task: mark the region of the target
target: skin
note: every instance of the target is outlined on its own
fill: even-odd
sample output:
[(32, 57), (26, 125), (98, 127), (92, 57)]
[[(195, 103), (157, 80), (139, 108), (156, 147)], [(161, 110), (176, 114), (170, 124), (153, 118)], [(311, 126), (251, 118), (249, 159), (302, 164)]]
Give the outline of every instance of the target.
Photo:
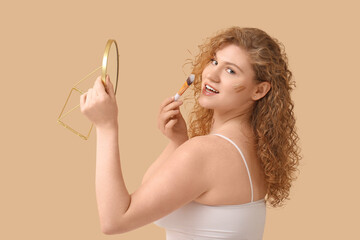
[[(157, 160), (153, 163), (144, 176), (142, 184), (134, 193), (129, 194), (122, 175), (120, 154), (118, 144), (118, 111), (112, 83), (107, 77), (106, 88), (99, 77), (92, 88), (80, 97), (80, 111), (93, 122), (96, 128), (97, 139), (96, 152), (96, 196), (102, 232), (106, 234), (115, 234), (127, 232), (150, 223), (167, 215), (175, 210), (192, 201), (210, 205), (225, 204), (238, 204), (249, 202), (249, 186), (248, 177), (238, 152), (229, 142), (215, 135), (201, 136), (188, 139), (185, 122), (180, 112), (181, 101), (174, 101), (172, 97), (164, 100), (159, 109), (158, 128), (170, 141)], [(248, 137), (249, 132), (248, 125), (249, 110), (255, 101), (265, 95), (268, 90), (265, 84), (255, 84), (253, 80), (253, 73), (245, 52), (232, 44), (217, 51), (217, 65), (212, 62), (204, 69), (202, 77), (204, 83), (209, 83), (221, 92), (216, 96), (201, 96), (199, 102), (204, 107), (214, 109), (214, 124), (211, 132), (223, 134), (231, 139), (243, 149), (251, 149), (244, 152), (252, 176), (256, 200), (264, 197), (266, 190), (261, 172), (261, 168), (251, 147), (251, 141)], [(244, 73), (233, 76), (229, 74), (228, 65), (223, 62), (227, 61), (237, 64), (243, 69)], [(240, 128), (242, 131), (233, 131)]]
[[(268, 82), (256, 83), (254, 79), (255, 74), (250, 63), (248, 55), (246, 51), (237, 46), (232, 44), (228, 44), (219, 49), (216, 53), (212, 61), (207, 65), (202, 74), (202, 88), (204, 88), (205, 83), (209, 84), (220, 92), (218, 94), (211, 96), (200, 95), (199, 103), (202, 107), (214, 110), (214, 124), (211, 132), (225, 131), (225, 129), (249, 129), (249, 120), (251, 115), (251, 111), (255, 101), (263, 97), (270, 89), (270, 85)], [(228, 63), (234, 63), (238, 68)]]

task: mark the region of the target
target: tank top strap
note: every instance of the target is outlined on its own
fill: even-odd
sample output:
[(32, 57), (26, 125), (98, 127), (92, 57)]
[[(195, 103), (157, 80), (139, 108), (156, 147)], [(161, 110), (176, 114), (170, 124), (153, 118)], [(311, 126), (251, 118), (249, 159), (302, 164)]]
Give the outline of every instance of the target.
[(243, 160), (249, 177), (251, 192), (251, 202), (253, 202), (253, 187), (251, 177), (247, 163), (243, 154), (239, 147), (230, 139), (220, 134), (215, 134), (217, 133), (211, 135), (216, 135), (221, 137), (225, 139), (231, 143), (236, 147), (240, 154)]

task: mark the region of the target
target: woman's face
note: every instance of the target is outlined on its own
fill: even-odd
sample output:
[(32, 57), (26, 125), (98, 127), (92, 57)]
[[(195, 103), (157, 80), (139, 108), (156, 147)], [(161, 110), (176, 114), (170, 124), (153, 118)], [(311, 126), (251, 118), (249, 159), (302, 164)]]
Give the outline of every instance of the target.
[[(253, 96), (254, 98), (254, 91), (256, 84), (254, 80), (255, 74), (249, 60), (247, 52), (236, 45), (232, 44), (227, 44), (219, 48), (215, 53), (215, 55), (202, 72), (202, 91), (199, 100), (199, 104), (203, 107), (209, 109), (213, 109), (220, 112), (227, 112), (235, 110), (245, 110), (254, 103)], [(208, 87), (212, 88), (215, 92), (211, 91)]]

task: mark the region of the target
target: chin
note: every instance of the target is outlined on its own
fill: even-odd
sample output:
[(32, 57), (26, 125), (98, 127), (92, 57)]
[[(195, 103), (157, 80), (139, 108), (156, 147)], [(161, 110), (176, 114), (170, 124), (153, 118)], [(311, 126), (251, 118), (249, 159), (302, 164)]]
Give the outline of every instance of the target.
[(206, 98), (205, 100), (203, 96), (200, 96), (198, 100), (199, 105), (204, 108), (207, 109), (212, 109), (215, 107), (210, 103), (208, 102)]

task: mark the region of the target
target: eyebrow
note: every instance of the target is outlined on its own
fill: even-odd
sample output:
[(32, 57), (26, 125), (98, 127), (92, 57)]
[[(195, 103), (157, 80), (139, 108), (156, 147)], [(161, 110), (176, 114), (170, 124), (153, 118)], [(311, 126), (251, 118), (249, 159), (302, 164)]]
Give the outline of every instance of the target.
[[(229, 65), (236, 66), (234, 67), (238, 68), (243, 74), (244, 72), (240, 67), (233, 63), (225, 61), (222, 61), (225, 63)], [(216, 59), (217, 57), (216, 52), (214, 56)]]

